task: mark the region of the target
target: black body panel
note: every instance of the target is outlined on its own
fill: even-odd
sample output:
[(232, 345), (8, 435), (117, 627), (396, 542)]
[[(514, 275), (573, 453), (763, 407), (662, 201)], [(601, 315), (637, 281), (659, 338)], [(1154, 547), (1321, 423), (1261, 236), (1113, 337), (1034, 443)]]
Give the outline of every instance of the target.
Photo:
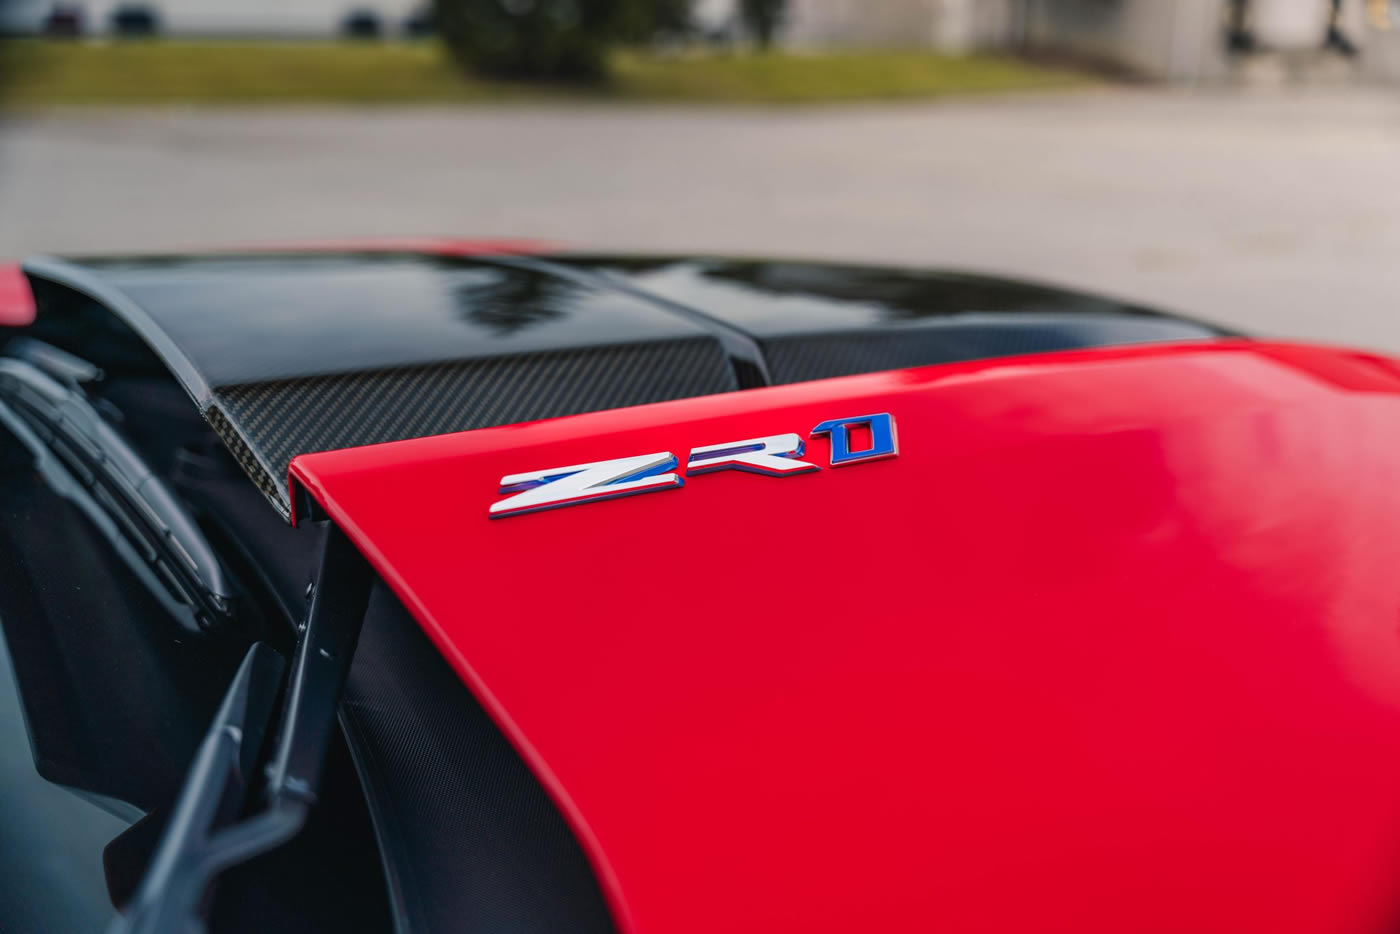
[(147, 311), (211, 388), (499, 357), (532, 355), (597, 346), (712, 339), (708, 331), (649, 302), (578, 278), (566, 277), (511, 262), (417, 255), (288, 253), (268, 256), (217, 256), (174, 259), (85, 260), (80, 265)]
[(341, 719), (371, 806), (401, 932), (565, 932), (606, 934), (614, 929), (603, 895), (586, 856), (564, 818), (526, 764), (400, 602), (380, 584), (375, 587), (341, 707)]
[(287, 463), (299, 454), (791, 382), (971, 359), (1149, 341), (1211, 339), (1223, 331), (1118, 302), (1041, 286), (948, 273), (812, 263), (570, 255), (466, 258), (419, 254), (288, 252), (142, 259), (32, 260), (26, 264), (40, 307), (36, 333), (60, 347), (84, 296), (118, 315), (164, 361), (269, 500), (287, 515)]
[(779, 384), (966, 360), (1120, 344), (1213, 338), (1224, 332), (1199, 323), (1107, 299), (1024, 282), (934, 271), (804, 262), (630, 257), (589, 257), (580, 255), (555, 261), (625, 282), (629, 287), (686, 308), (697, 309), (751, 336), (758, 344), (773, 383)]

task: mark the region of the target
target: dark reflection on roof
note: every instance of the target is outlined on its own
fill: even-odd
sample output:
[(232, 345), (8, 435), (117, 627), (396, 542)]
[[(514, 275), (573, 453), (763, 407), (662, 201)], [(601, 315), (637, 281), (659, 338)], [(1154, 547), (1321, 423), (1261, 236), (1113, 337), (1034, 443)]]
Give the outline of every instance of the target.
[(635, 286), (675, 302), (702, 310), (758, 336), (778, 336), (798, 328), (809, 333), (815, 328), (844, 329), (923, 322), (955, 315), (1048, 313), (1067, 314), (1153, 316), (1160, 314), (1134, 305), (1052, 287), (992, 277), (908, 269), (815, 263), (709, 259), (629, 258), (566, 256), (560, 262), (622, 276)]
[(570, 304), (577, 296), (580, 287), (573, 281), (533, 275), (510, 275), (504, 269), (479, 267), (455, 272), (450, 290), (457, 307), (457, 313), (467, 320), (498, 337), (508, 336), (558, 320), (570, 314)]
[(899, 368), (1102, 346), (1215, 338), (1223, 332), (1206, 325), (1108, 299), (1031, 283), (936, 271), (782, 261), (595, 257), (567, 256), (555, 260), (611, 278), (621, 278), (634, 287), (698, 311), (752, 336), (758, 343), (773, 382), (786, 383)]
[(410, 254), (324, 254), (294, 253), (82, 261), (152, 315), (212, 385), (263, 381), (335, 372), (353, 372), (486, 357), (551, 352), (579, 347), (709, 337), (702, 327), (647, 301), (597, 284), (526, 267), (482, 259)]

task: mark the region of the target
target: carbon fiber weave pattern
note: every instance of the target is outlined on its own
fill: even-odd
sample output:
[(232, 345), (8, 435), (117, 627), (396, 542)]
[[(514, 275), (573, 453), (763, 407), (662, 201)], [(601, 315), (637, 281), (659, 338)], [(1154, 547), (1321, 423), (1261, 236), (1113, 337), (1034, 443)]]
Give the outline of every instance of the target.
[(416, 933), (606, 934), (615, 928), (584, 852), (546, 791), (414, 620), (382, 585), (376, 584), (346, 688), (341, 717), (385, 855), (398, 931)]
[(734, 372), (718, 341), (705, 338), (587, 348), (574, 351), (496, 358), (220, 387), (213, 394), (220, 412), (209, 420), (270, 500), (286, 513), (288, 492), (280, 481), (295, 455), (738, 390)]
[(205, 418), (239, 465), (262, 493), (266, 497), (275, 504), (279, 504), (284, 495), (281, 485), (275, 482), (274, 476), (261, 465), (254, 453), (240, 433), (217, 406), (210, 406), (203, 413)]

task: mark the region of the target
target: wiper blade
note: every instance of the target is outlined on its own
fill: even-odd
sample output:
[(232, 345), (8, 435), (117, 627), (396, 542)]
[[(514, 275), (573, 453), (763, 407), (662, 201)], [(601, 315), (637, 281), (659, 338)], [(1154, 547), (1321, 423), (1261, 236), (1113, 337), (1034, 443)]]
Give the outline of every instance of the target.
[(18, 337), (10, 340), (5, 346), (6, 355), (29, 362), (60, 382), (75, 387), (83, 384), (100, 381), (104, 376), (103, 370), (88, 361), (34, 338)]
[(77, 383), (100, 376), (101, 371), (59, 350), (32, 340), (20, 344), (24, 359), (11, 356), (0, 357), (0, 398), (14, 415), (24, 421), (43, 444), (83, 486), (119, 526), (123, 534), (170, 593), (189, 607), (193, 618), (185, 623), (195, 629), (210, 629), (231, 617), (234, 591), (224, 569), (195, 521), (160, 477), (89, 402)]
[[(205, 929), (203, 911), (209, 886), (221, 872), (287, 842), (299, 832), (317, 798), (339, 702), (357, 642), (375, 573), (348, 538), (334, 524), (329, 527), (306, 621), (297, 644), (277, 734), (277, 748), (267, 768), (264, 807), (232, 824), (227, 819), (241, 810), (247, 775), (261, 742), (251, 742), (245, 726), (257, 727), (259, 738), (265, 730), (268, 714), (256, 716), (275, 697), (281, 673), (281, 658), (261, 643), (252, 646), (201, 746), (148, 871), (124, 915), (114, 921), (107, 934), (191, 934)], [(277, 676), (269, 681), (268, 653), (276, 660)]]

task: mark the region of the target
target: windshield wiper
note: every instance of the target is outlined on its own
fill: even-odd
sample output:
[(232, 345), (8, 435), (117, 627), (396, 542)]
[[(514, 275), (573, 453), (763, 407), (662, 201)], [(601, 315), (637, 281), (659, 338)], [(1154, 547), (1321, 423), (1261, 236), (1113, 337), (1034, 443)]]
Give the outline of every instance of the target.
[(234, 592), (230, 579), (196, 522), (161, 478), (152, 471), (141, 456), (87, 399), (80, 384), (101, 377), (101, 370), (68, 353), (33, 340), (13, 341), (0, 361), (0, 417), (8, 424), (18, 418), (29, 430), (15, 432), (52, 474), (57, 466), (92, 499), (82, 505), (96, 504), (109, 521), (97, 523), (106, 535), (118, 534), (130, 548), (122, 551), (124, 557), (134, 553), (174, 599), (189, 609), (174, 616), (195, 631), (213, 628), (231, 618)]
[(304, 627), (298, 637), (276, 734), (276, 748), (266, 769), (262, 808), (233, 821), (243, 811), (253, 769), (271, 714), (283, 667), (282, 657), (260, 642), (251, 647), (201, 745), (146, 874), (123, 915), (114, 920), (107, 934), (188, 934), (204, 930), (208, 889), (220, 873), (287, 842), (300, 831), (317, 799), (340, 698), (351, 663), (375, 574), (361, 554), (337, 527), (330, 523)]

